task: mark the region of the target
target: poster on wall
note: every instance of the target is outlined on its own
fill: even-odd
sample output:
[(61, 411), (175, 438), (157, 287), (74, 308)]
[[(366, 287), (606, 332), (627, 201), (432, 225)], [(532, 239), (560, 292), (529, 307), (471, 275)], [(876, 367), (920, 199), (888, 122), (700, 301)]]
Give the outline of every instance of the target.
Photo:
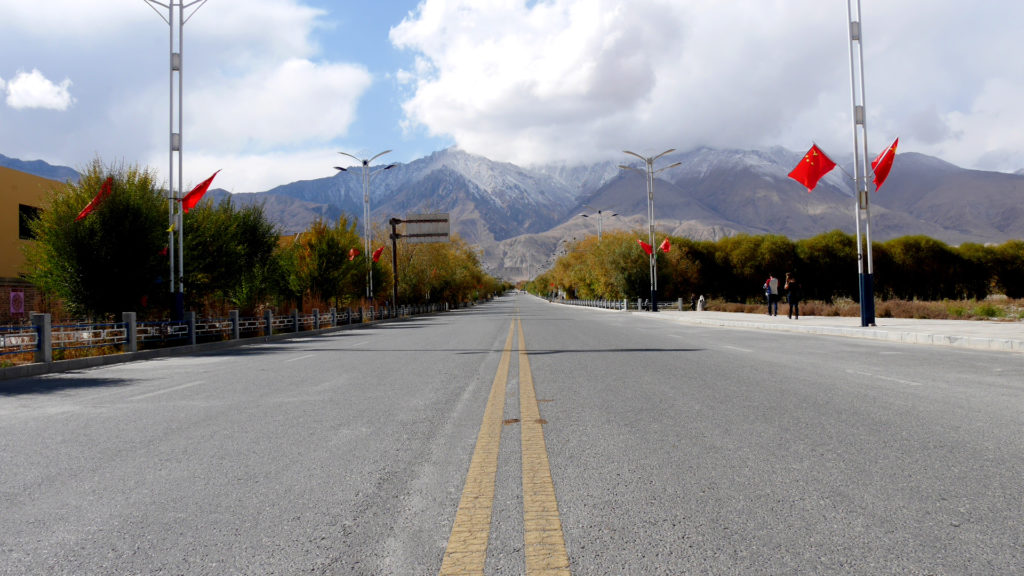
[(10, 293), (10, 315), (23, 315), (25, 306), (25, 297), (23, 291), (12, 290)]

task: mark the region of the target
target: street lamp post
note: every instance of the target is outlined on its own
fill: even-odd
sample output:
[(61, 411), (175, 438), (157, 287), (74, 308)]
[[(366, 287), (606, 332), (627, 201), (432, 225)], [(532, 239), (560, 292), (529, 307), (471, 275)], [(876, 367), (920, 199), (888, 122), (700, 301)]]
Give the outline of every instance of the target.
[[(598, 217), (598, 221), (599, 243), (602, 239), (602, 230), (603, 226), (602, 221), (602, 216), (603, 210), (597, 210)], [(589, 218), (589, 214), (581, 213), (580, 216), (584, 218)], [(614, 212), (610, 214), (610, 218), (618, 215), (618, 214)], [(583, 206), (589, 206), (588, 204)]]
[(656, 174), (674, 167), (679, 166), (682, 162), (677, 162), (657, 170), (653, 167), (655, 161), (668, 154), (675, 151), (675, 149), (669, 149), (655, 156), (645, 157), (631, 151), (625, 150), (624, 153), (638, 158), (644, 162), (647, 170), (641, 170), (630, 166), (620, 165), (620, 169), (632, 170), (645, 173), (648, 202), (649, 244), (652, 248), (649, 256), (650, 292), (651, 310), (657, 312), (657, 277), (656, 248), (654, 232), (655, 224), (653, 191), (654, 193), (654, 178)]
[[(865, 102), (865, 97), (860, 0), (847, 0), (849, 21), (851, 85), (853, 121), (853, 137), (855, 184), (857, 197), (856, 216), (861, 325), (865, 327), (875, 325), (872, 244), (871, 246), (869, 196), (867, 182), (868, 153)], [(861, 236), (863, 220), (864, 240)]]
[[(183, 197), (182, 177), (183, 77), (182, 69), (183, 55), (183, 36), (185, 24), (208, 0), (170, 0), (166, 3), (155, 0), (144, 0), (170, 27), (170, 96), (169, 117), (170, 129), (168, 195), (169, 215), (168, 242), (170, 265), (170, 293), (174, 295), (173, 316), (174, 320), (181, 320), (184, 316), (183, 247), (183, 212), (180, 201)], [(178, 259), (177, 282), (177, 291), (175, 285), (175, 251)], [(175, 180), (175, 156), (177, 152), (177, 193), (174, 188)], [(177, 77), (177, 99), (174, 89)], [(157, 7), (167, 10), (166, 16)], [(177, 246), (175, 246), (175, 236), (177, 232)], [(175, 132), (175, 120), (177, 120), (177, 129)], [(188, 8), (193, 10), (186, 15)]]
[[(362, 178), (364, 198), (363, 215), (364, 249), (364, 256), (367, 262), (367, 273), (366, 296), (369, 300), (373, 301), (373, 288), (372, 263), (369, 257), (371, 253), (370, 204), (369, 190), (371, 178), (382, 171), (393, 168), (397, 164), (390, 164), (371, 172), (371, 163), (379, 157), (391, 152), (391, 150), (385, 150), (368, 159), (361, 159), (351, 154), (344, 152), (338, 152), (361, 163), (362, 169)], [(347, 168), (335, 166), (337, 170), (345, 172)]]

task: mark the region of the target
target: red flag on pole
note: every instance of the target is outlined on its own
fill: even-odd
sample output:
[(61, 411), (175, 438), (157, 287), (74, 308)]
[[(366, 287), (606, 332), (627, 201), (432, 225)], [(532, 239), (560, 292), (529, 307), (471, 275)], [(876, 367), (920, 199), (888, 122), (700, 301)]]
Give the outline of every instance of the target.
[(638, 239), (638, 242), (642, 248), (648, 255), (652, 255), (653, 251), (652, 246), (649, 244)]
[(821, 178), (822, 178), (837, 165), (814, 144), (799, 163), (788, 175), (790, 177), (804, 185), (810, 193)]
[(78, 221), (84, 218), (96, 208), (104, 199), (110, 195), (113, 181), (113, 177), (108, 177), (102, 185), (100, 191), (87, 205), (78, 215), (74, 221)]
[(353, 261), (360, 253), (359, 249), (353, 248), (349, 251), (348, 257), (349, 261)]
[(209, 188), (214, 178), (219, 173), (220, 169), (212, 175), (194, 188), (181, 199), (182, 211), (186, 213), (196, 206), (196, 205)]
[(669, 252), (671, 248), (671, 244), (670, 243), (669, 238), (665, 238), (663, 242), (659, 245), (659, 250), (660, 250), (665, 253)]
[(875, 159), (873, 160), (871, 165), (874, 173), (873, 181), (876, 186), (876, 191), (880, 188), (889, 174), (894, 160), (898, 143), (897, 137), (892, 144)]
[(384, 249), (384, 246), (381, 246), (373, 252), (372, 257), (373, 262), (377, 263)]

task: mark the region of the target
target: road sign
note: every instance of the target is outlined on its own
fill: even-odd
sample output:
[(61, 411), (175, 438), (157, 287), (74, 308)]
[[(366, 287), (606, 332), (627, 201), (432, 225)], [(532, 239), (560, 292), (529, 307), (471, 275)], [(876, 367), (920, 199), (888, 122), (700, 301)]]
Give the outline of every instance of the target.
[(398, 235), (409, 243), (445, 242), (450, 240), (450, 222), (448, 213), (435, 213), (433, 214), (417, 214), (407, 215), (405, 220), (401, 221), (403, 230)]

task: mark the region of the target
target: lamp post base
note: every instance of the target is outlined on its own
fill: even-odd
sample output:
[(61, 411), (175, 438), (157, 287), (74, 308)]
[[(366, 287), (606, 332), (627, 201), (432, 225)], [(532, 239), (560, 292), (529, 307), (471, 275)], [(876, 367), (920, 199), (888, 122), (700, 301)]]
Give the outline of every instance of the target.
[(860, 301), (861, 323), (861, 327), (875, 326), (875, 313), (873, 287), (873, 274), (860, 273), (859, 278)]
[(184, 294), (180, 291), (174, 292), (174, 303), (172, 319), (174, 321), (180, 321), (184, 320)]

